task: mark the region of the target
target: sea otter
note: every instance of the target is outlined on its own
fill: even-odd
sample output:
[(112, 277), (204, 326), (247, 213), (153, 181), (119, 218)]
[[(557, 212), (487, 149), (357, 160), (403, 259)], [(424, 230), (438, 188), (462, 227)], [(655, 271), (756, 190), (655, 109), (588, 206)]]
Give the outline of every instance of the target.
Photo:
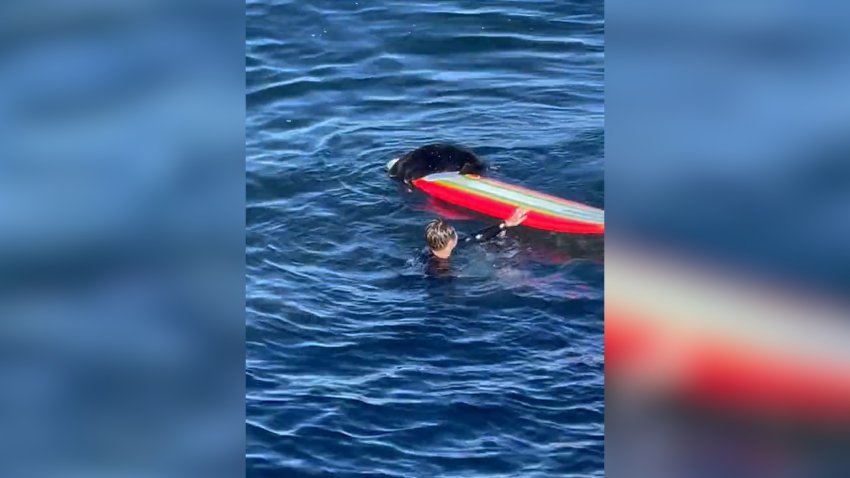
[(449, 144), (438, 143), (420, 147), (402, 156), (387, 163), (388, 172), (390, 177), (398, 179), (410, 186), (414, 180), (430, 174), (444, 172), (457, 172), (463, 174), (481, 174), (487, 169), (486, 163), (470, 150)]

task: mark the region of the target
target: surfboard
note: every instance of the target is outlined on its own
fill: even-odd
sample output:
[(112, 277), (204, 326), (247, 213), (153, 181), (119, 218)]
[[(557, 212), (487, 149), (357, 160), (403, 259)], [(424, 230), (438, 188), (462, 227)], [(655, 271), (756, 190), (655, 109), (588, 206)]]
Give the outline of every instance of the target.
[(508, 219), (516, 209), (521, 207), (529, 210), (527, 218), (522, 225), (533, 228), (556, 232), (578, 234), (604, 234), (604, 210), (489, 178), (451, 172), (432, 174), (413, 181), (414, 186), (428, 195), (458, 206), (499, 219)]

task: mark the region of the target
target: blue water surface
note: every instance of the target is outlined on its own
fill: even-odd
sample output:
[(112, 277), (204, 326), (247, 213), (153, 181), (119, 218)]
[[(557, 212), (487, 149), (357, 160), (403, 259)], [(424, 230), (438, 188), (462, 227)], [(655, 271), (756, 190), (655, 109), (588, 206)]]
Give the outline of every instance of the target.
[(603, 249), (601, 239), (552, 234), (520, 228), (494, 243), (459, 250), (453, 264), (454, 280), (429, 279), (414, 258), (423, 245), (423, 229), (428, 220), (443, 214), (464, 233), (489, 225), (491, 220), (442, 207), (389, 181), (383, 167), (389, 159), (428, 142), (447, 141), (470, 147), (490, 163), (494, 177), (599, 207), (603, 207), (603, 5), (601, 1), (278, 1), (262, 0), (247, 3), (247, 324), (246, 399), (247, 467), (249, 476), (520, 477), (603, 476)]

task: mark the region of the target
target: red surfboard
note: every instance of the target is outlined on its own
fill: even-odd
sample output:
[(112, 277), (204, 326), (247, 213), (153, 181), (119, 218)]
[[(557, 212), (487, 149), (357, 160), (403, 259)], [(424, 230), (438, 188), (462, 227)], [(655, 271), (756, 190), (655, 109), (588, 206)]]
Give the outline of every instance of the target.
[(527, 218), (523, 223), (524, 226), (550, 231), (577, 234), (604, 234), (604, 211), (600, 209), (499, 181), (474, 175), (463, 175), (456, 173), (435, 173), (413, 181), (415, 187), (429, 195), (455, 205), (500, 219), (508, 219), (519, 206), (529, 211)]

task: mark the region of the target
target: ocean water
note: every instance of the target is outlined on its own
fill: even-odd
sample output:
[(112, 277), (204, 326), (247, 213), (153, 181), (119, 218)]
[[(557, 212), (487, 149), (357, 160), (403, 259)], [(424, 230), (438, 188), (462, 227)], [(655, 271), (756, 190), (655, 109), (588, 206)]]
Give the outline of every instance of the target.
[(466, 233), (488, 225), (493, 221), (438, 204), (391, 182), (383, 170), (388, 160), (427, 142), (446, 141), (470, 147), (489, 162), (494, 177), (603, 208), (604, 204), (603, 9), (602, 1), (321, 1), (248, 1), (247, 6), (247, 115), (246, 454), (248, 476), (523, 477), (603, 476), (603, 240), (554, 234), (518, 228), (494, 243), (459, 250), (453, 260), (454, 280), (431, 279), (413, 260), (423, 245), (423, 226), (441, 214)]

